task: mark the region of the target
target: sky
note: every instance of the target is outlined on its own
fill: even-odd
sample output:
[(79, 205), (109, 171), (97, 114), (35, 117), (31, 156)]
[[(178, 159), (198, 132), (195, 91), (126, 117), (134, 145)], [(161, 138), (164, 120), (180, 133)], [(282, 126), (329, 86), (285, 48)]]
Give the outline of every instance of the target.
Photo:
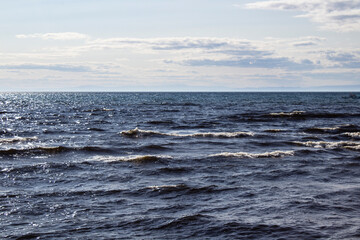
[(360, 91), (360, 0), (271, 0), (265, 1), (247, 0), (67, 0), (0, 0), (0, 91)]

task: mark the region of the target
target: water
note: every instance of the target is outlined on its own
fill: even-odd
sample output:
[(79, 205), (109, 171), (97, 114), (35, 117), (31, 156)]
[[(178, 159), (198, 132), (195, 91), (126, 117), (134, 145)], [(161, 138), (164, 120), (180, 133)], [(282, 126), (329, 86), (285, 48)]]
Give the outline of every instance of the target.
[(360, 235), (360, 99), (346, 93), (0, 93), (0, 226), (2, 239), (254, 239), (358, 239)]

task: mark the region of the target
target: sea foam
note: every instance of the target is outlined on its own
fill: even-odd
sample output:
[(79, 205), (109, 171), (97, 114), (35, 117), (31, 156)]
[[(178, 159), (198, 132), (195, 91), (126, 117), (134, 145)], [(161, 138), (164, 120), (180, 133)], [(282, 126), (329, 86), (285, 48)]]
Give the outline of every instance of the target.
[(38, 139), (37, 137), (15, 137), (11, 138), (0, 138), (0, 144), (3, 143), (8, 143), (21, 142), (30, 141), (34, 141)]
[(216, 154), (208, 155), (211, 157), (230, 157), (249, 158), (270, 158), (268, 157), (274, 158), (279, 157), (290, 156), (294, 155), (294, 151), (275, 151), (271, 152), (257, 153), (239, 152), (224, 152)]
[(135, 162), (139, 163), (154, 162), (167, 159), (171, 159), (174, 157), (167, 155), (131, 155), (127, 156), (94, 156), (91, 160), (95, 161), (110, 162)]
[(360, 138), (360, 132), (346, 132), (342, 134), (353, 138)]
[(121, 134), (128, 137), (135, 137), (156, 136), (165, 136), (186, 137), (201, 137), (228, 138), (241, 137), (250, 136), (254, 136), (254, 132), (239, 132), (241, 131), (235, 132), (201, 132), (184, 134), (178, 133), (164, 133), (155, 131), (145, 130), (144, 130), (137, 128), (134, 129), (120, 132), (120, 134)]
[(291, 112), (282, 112), (274, 113), (270, 113), (271, 116), (289, 116), (300, 115), (305, 113), (305, 111), (293, 111)]
[(292, 143), (294, 143), (298, 145), (310, 147), (319, 148), (330, 148), (328, 149), (342, 148), (354, 150), (359, 150), (360, 148), (360, 142), (344, 141), (329, 142), (327, 141), (309, 141), (305, 142), (295, 141)]

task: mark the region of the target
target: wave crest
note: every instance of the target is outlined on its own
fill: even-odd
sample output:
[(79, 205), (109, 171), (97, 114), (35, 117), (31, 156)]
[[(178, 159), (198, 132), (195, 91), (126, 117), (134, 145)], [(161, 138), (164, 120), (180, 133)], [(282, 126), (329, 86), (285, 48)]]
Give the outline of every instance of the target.
[(36, 146), (38, 147), (24, 148), (18, 148), (0, 149), (0, 156), (10, 156), (8, 157), (17, 156), (32, 156), (57, 154), (74, 151), (93, 152), (109, 152), (109, 150), (104, 148), (88, 146), (82, 147), (78, 147), (56, 146)]
[(96, 161), (109, 162), (129, 162), (144, 163), (148, 163), (160, 161), (168, 159), (172, 159), (174, 157), (167, 155), (132, 155), (128, 156), (96, 156), (91, 159), (92, 160)]
[(268, 129), (264, 130), (264, 132), (273, 133), (280, 132), (284, 132), (287, 130), (283, 129)]
[(294, 111), (290, 112), (283, 112), (275, 113), (271, 113), (268, 115), (275, 116), (288, 116), (301, 115), (305, 113), (305, 111)]
[(356, 132), (360, 130), (358, 126), (350, 124), (343, 124), (345, 125), (341, 125), (330, 127), (316, 127), (306, 128), (304, 131), (308, 133), (329, 133), (334, 134), (345, 133), (349, 133)]
[(230, 157), (249, 158), (270, 158), (268, 157), (274, 158), (288, 156), (292, 156), (294, 155), (294, 151), (272, 151), (274, 152), (255, 153), (241, 152), (237, 152), (231, 153), (233, 152), (224, 152), (216, 154), (208, 155), (211, 157)]
[(323, 141), (309, 141), (305, 142), (295, 141), (292, 143), (299, 145), (308, 147), (321, 148), (327, 148), (331, 149), (342, 148), (354, 150), (360, 150), (360, 142), (344, 141), (331, 142)]
[(38, 139), (37, 137), (15, 137), (11, 138), (1, 138), (0, 140), (0, 144), (3, 143), (10, 143), (19, 142), (34, 141)]
[(140, 128), (136, 128), (134, 129), (120, 132), (120, 135), (121, 134), (128, 137), (136, 137), (157, 136), (165, 136), (186, 137), (205, 137), (232, 138), (237, 137), (254, 136), (254, 132), (239, 132), (241, 131), (235, 132), (205, 132), (184, 134), (172, 133), (163, 133), (155, 131), (146, 130), (138, 129)]
[(161, 186), (155, 185), (147, 187), (149, 189), (154, 190), (152, 191), (165, 190), (175, 190), (187, 188), (188, 187), (184, 184), (180, 184), (176, 185), (159, 185)]
[(353, 138), (360, 138), (360, 132), (346, 132), (342, 134)]
[(252, 132), (207, 132), (203, 133), (199, 133), (191, 134), (180, 135), (183, 136), (187, 136), (192, 137), (190, 136), (199, 137), (221, 137), (226, 138), (239, 137), (250, 136), (254, 136), (254, 133)]
[(136, 128), (131, 130), (125, 131), (120, 132), (120, 135), (121, 134), (128, 137), (138, 137), (160, 135), (169, 135), (167, 134), (166, 134), (154, 131), (144, 130), (140, 129), (136, 127)]

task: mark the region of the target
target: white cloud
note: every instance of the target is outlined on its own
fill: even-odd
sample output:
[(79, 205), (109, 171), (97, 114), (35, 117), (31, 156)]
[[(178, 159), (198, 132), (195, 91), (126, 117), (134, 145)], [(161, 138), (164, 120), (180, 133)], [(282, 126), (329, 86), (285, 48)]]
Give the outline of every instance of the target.
[(302, 17), (309, 18), (313, 21), (320, 24), (321, 28), (334, 31), (341, 32), (360, 31), (360, 0), (272, 0), (270, 1), (264, 1), (246, 4), (246, 7), (250, 9), (260, 9), (283, 10), (288, 10), (304, 12), (304, 14), (295, 16), (298, 17)]
[(67, 64), (55, 64), (51, 65), (47, 64), (21, 64), (13, 65), (15, 64), (11, 65), (0, 65), (0, 69), (15, 70), (48, 70), (66, 72), (89, 72), (92, 70), (88, 67), (84, 66), (79, 66)]
[[(196, 66), (226, 66), (251, 68), (306, 69), (317, 67), (319, 60), (324, 59), (328, 62), (332, 60), (324, 57), (324, 54), (319, 54), (317, 50), (318, 46), (326, 39), (316, 36), (309, 36), (305, 37), (287, 39), (271, 38), (267, 38), (261, 41), (232, 38), (209, 38), (203, 37), (199, 38), (195, 37), (171, 38), (112, 38), (92, 39), (89, 37), (82, 45), (47, 48), (46, 47), (36, 52), (33, 51), (27, 55), (23, 53), (23, 59), (25, 62), (35, 58), (41, 63), (48, 59), (52, 59), (56, 65), (58, 57), (72, 59), (71, 61), (78, 59), (86, 59), (92, 61), (98, 62), (101, 56), (102, 61), (110, 62), (120, 58), (127, 61), (128, 69), (132, 67), (136, 69), (135, 65), (152, 66), (159, 64), (164, 64), (175, 63)], [(15, 60), (19, 55), (12, 57), (8, 55), (8, 60)]]
[(117, 38), (99, 39), (88, 41), (87, 47), (94, 49), (121, 48), (131, 48), (140, 49), (149, 48), (155, 50), (186, 50), (188, 49), (192, 51), (196, 49), (200, 50), (225, 48), (231, 46), (241, 46), (246, 47), (251, 43), (247, 40), (240, 39), (218, 38), (204, 38), (188, 37), (186, 38), (121, 38)]
[(15, 36), (18, 38), (39, 38), (45, 40), (73, 40), (84, 39), (88, 38), (88, 36), (84, 34), (73, 32), (63, 32), (59, 33), (44, 33), (26, 34), (20, 34)]
[(319, 44), (327, 39), (323, 38), (317, 37), (312, 37), (310, 36), (308, 37), (300, 38), (296, 40), (293, 41), (292, 45), (295, 47), (306, 47), (319, 45)]
[(326, 39), (315, 36), (306, 36), (297, 38), (267, 38), (260, 40), (252, 40), (233, 38), (190, 37), (174, 38), (102, 38), (96, 39), (89, 37), (83, 41), (75, 43), (71, 42), (54, 46), (44, 45), (37, 48), (30, 47), (20, 52), (3, 53), (0, 62), (0, 71), (3, 76), (12, 79), (25, 80), (34, 75), (57, 82), (68, 79), (74, 79), (74, 85), (87, 86), (106, 83), (109, 89), (128, 90), (147, 89), (177, 89), (182, 86), (186, 89), (200, 85), (216, 87), (222, 86), (230, 89), (245, 86), (251, 87), (288, 85), (299, 86), (303, 84), (303, 76), (311, 84), (313, 73), (320, 70), (324, 73), (330, 72), (335, 69), (354, 72), (360, 72), (360, 49), (348, 48), (325, 48)]
[[(272, 68), (292, 70), (306, 70), (316, 68), (340, 66), (336, 59), (328, 57), (328, 51), (345, 53), (351, 53), (354, 49), (327, 49), (322, 46), (326, 39), (318, 36), (307, 36), (298, 38), (268, 38), (256, 41), (252, 40), (233, 38), (188, 37), (176, 38), (107, 38), (93, 39), (89, 36), (82, 44), (52, 47), (45, 47), (28, 52), (3, 54), (1, 64), (19, 64), (18, 59), (22, 59), (21, 64), (27, 63), (40, 64), (49, 61), (53, 64), (61, 64), (65, 61), (76, 62), (113, 62), (119, 64), (118, 58), (126, 62), (126, 69), (136, 69), (140, 66), (151, 69), (158, 64), (182, 64), (194, 66), (228, 66), (246, 68)], [(357, 60), (345, 65), (341, 65), (356, 68), (358, 61)], [(78, 33), (81, 37), (87, 35)], [(29, 34), (33, 36), (38, 34)]]

